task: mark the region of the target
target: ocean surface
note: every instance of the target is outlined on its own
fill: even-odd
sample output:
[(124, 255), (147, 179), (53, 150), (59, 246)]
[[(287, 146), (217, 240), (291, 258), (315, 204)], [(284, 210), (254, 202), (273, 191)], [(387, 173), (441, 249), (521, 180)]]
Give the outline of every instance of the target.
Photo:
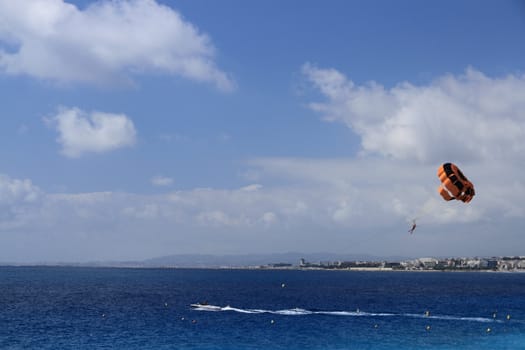
[[(279, 349), (525, 349), (525, 273), (376, 272), (273, 270), (151, 269), (82, 268), (66, 267), (0, 267), (0, 349)], [(194, 302), (208, 305), (196, 308), (190, 307)]]

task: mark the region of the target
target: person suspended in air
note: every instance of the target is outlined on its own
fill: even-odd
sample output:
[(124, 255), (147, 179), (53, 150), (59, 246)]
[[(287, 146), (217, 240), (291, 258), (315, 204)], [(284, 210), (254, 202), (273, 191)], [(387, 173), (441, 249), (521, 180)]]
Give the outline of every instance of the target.
[(413, 220), (412, 227), (407, 231), (411, 234), (413, 233), (416, 228), (417, 227), (416, 222), (417, 221)]

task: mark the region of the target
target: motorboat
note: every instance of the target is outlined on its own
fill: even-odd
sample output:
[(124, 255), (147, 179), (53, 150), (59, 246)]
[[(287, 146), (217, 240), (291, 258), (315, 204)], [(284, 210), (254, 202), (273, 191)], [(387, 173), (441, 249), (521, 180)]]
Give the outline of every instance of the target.
[(203, 302), (201, 303), (196, 303), (190, 304), (191, 307), (202, 311), (221, 311), (222, 308), (220, 306), (212, 305), (207, 304), (209, 303)]

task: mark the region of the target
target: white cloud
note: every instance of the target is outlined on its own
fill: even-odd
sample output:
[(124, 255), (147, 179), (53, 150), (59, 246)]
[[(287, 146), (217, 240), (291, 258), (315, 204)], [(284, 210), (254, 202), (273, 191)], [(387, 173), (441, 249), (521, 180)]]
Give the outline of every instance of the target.
[(17, 179), (13, 179), (6, 175), (0, 173), (0, 203), (9, 204), (17, 202), (24, 203), (31, 203), (37, 201), (40, 195), (40, 191), (37, 187), (32, 184), (31, 180), (27, 179), (21, 180)]
[(494, 160), (503, 157), (511, 159), (524, 159), (525, 149), (525, 99), (525, 75), (519, 76), (511, 75), (501, 78), (490, 78), (470, 67), (462, 76), (446, 75), (425, 86), (415, 86), (406, 82), (389, 89), (373, 82), (358, 86), (335, 69), (321, 69), (305, 63), (302, 71), (327, 100), (325, 102), (309, 104), (312, 109), (321, 113), (326, 120), (343, 123), (361, 137), (362, 150), (366, 154), (375, 154), (400, 160), (413, 160), (429, 163), (441, 162), (450, 159), (465, 162), (476, 160)]
[(49, 124), (55, 127), (59, 134), (57, 141), (62, 145), (62, 152), (66, 157), (76, 158), (91, 152), (102, 153), (114, 150), (119, 148), (133, 146), (136, 141), (136, 131), (133, 122), (126, 115), (95, 112), (89, 114), (77, 108), (63, 108), (56, 116), (45, 119)]
[(22, 224), (20, 218), (31, 215), (31, 211), (34, 206), (38, 206), (42, 195), (41, 190), (36, 186), (32, 184), (31, 180), (27, 179), (22, 180), (18, 179), (13, 179), (6, 175), (0, 173), (0, 229), (12, 229)]
[(276, 214), (272, 212), (265, 212), (261, 218), (262, 221), (267, 224), (271, 224), (276, 222), (278, 220)]
[(205, 226), (235, 226), (239, 223), (237, 220), (230, 218), (228, 214), (220, 210), (214, 210), (212, 211), (208, 211), (202, 212), (197, 215), (197, 219), (199, 223)]
[(157, 175), (159, 176), (155, 176), (151, 179), (151, 183), (155, 186), (169, 186), (173, 184), (173, 179), (168, 177)]
[(133, 218), (140, 219), (154, 220), (159, 218), (160, 213), (159, 212), (159, 207), (157, 204), (153, 204), (149, 203), (139, 207), (140, 208), (134, 207), (127, 207), (122, 210), (122, 214), (127, 215)]
[(110, 81), (121, 80), (130, 75), (148, 72), (166, 72), (193, 80), (212, 83), (222, 90), (231, 90), (235, 84), (228, 75), (217, 68), (213, 60), (215, 51), (210, 38), (186, 20), (176, 11), (153, 0), (98, 1), (81, 10), (74, 5), (60, 0), (28, 0), (20, 1), (0, 0), (0, 40), (15, 49), (0, 51), (0, 69), (9, 74), (24, 74), (38, 78), (66, 82), (104, 83)]
[(263, 186), (259, 184), (250, 184), (252, 185), (245, 186), (241, 188), (242, 191), (251, 192), (260, 190)]

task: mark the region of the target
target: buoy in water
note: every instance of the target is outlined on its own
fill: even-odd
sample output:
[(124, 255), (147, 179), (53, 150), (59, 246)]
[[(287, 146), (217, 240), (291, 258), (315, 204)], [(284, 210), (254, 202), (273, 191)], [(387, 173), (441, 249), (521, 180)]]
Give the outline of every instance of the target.
[(489, 333), (491, 332), (491, 328), (490, 327), (486, 329), (486, 332)]
[(510, 320), (511, 318), (510, 314), (509, 313), (506, 317), (507, 320)]
[(273, 324), (276, 322), (272, 319), (270, 323)]
[(427, 331), (430, 331), (431, 330), (431, 326), (429, 325), (427, 325), (426, 328)]
[(283, 288), (287, 287), (286, 286), (285, 283), (282, 283), (281, 286)]

